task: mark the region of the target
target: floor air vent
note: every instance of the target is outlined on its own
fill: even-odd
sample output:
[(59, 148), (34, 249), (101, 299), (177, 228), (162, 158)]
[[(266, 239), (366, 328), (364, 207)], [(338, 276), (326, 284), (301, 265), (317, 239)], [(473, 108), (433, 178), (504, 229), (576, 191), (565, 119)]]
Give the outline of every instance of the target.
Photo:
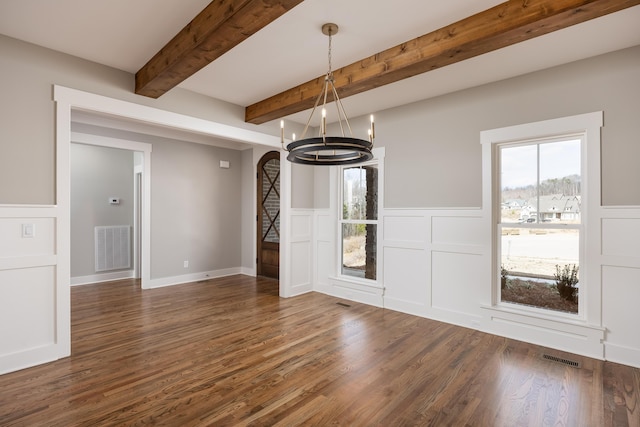
[(336, 304), (343, 307), (351, 307), (350, 305), (345, 303), (339, 302), (336, 303)]
[(576, 368), (580, 368), (581, 366), (580, 362), (563, 358), (558, 357), (547, 354), (543, 354), (542, 357), (543, 359), (562, 364)]

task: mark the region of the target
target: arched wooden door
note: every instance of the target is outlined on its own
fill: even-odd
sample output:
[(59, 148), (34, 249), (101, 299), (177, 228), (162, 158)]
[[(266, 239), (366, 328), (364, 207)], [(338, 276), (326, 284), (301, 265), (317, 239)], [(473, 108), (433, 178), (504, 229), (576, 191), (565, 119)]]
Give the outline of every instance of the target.
[(280, 230), (280, 154), (276, 152), (269, 152), (262, 157), (258, 163), (257, 186), (257, 274), (263, 276), (274, 278), (279, 278), (279, 252)]

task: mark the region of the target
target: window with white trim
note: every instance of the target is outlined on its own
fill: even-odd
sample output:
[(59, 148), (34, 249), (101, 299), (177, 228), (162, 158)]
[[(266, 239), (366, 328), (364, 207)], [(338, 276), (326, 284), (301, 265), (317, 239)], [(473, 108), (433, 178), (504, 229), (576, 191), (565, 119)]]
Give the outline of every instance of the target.
[[(603, 123), (602, 111), (494, 129), (481, 132), (483, 167), (483, 208), (487, 227), (491, 229), (492, 275), (490, 309), (525, 315), (520, 321), (540, 325), (535, 319), (552, 319), (558, 321), (565, 317), (569, 322), (581, 321), (595, 325), (600, 324), (602, 318), (601, 297), (602, 291), (598, 255), (601, 249), (599, 216), (601, 184), (600, 165), (600, 136)], [(550, 287), (557, 286), (556, 277), (577, 284), (577, 310), (559, 310), (506, 297), (503, 291), (504, 281), (529, 276), (540, 276)], [(543, 261), (552, 268), (544, 273), (537, 261)], [(528, 258), (527, 263), (516, 263), (516, 256)]]

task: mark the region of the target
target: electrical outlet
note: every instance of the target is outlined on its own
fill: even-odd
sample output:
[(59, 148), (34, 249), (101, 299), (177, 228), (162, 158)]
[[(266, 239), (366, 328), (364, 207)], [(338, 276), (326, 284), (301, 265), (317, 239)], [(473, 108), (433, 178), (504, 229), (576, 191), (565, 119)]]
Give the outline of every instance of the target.
[(188, 268), (189, 266), (189, 261), (187, 260), (185, 260), (183, 264), (184, 268)]

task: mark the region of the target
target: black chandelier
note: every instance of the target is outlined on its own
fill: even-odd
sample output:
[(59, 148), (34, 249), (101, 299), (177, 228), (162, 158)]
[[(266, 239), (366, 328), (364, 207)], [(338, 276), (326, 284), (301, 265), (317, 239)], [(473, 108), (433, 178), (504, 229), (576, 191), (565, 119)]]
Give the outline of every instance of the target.
[[(296, 140), (294, 133), (291, 142), (284, 148), (284, 121), (281, 121), (281, 146), (289, 153), (286, 159), (294, 163), (310, 165), (345, 165), (365, 162), (373, 159), (372, 149), (375, 136), (374, 117), (370, 115), (370, 127), (368, 131), (368, 140), (354, 138), (348, 119), (334, 83), (331, 60), (332, 36), (338, 33), (338, 25), (330, 23), (322, 25), (322, 33), (328, 36), (329, 40), (328, 55), (328, 71), (325, 77), (323, 90), (319, 94), (302, 133), (301, 139)], [(338, 122), (341, 132), (341, 136), (327, 136), (326, 132), (327, 114), (326, 106), (329, 92), (331, 92), (338, 116)], [(319, 130), (319, 136), (305, 138), (310, 123), (319, 104), (322, 99), (322, 115)], [(348, 131), (349, 136), (345, 136), (345, 126)]]

